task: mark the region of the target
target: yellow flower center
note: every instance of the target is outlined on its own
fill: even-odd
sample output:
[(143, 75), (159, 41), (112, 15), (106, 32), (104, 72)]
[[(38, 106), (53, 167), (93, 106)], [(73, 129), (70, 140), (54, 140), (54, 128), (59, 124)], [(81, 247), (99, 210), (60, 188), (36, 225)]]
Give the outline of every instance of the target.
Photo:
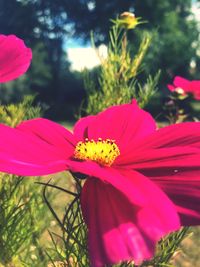
[(110, 140), (110, 139), (103, 140), (99, 137), (98, 141), (90, 140), (89, 141), (86, 137), (85, 142), (81, 141), (77, 143), (76, 148), (75, 146), (74, 158), (81, 160), (89, 160), (94, 161), (102, 165), (107, 166), (111, 166), (117, 157), (120, 155), (120, 151), (114, 140)]
[(181, 95), (185, 93), (183, 89), (179, 87), (178, 86), (175, 90), (178, 94), (182, 94)]

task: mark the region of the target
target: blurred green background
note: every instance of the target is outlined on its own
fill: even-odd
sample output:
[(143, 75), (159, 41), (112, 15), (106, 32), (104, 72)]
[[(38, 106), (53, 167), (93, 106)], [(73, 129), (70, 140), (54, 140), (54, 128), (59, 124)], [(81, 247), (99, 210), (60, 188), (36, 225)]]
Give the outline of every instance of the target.
[[(100, 0), (10, 0), (0, 0), (0, 34), (14, 34), (25, 40), (26, 45), (33, 49), (33, 61), (28, 73), (16, 81), (5, 84), (1, 84), (0, 97), (2, 104), (20, 102), (24, 94), (37, 94), (36, 100), (42, 103), (46, 108), (45, 116), (55, 120), (74, 120), (81, 104), (85, 99), (85, 92), (81, 72), (71, 70), (67, 52), (67, 41), (71, 40), (78, 45), (86, 45), (90, 40), (90, 32), (94, 31), (94, 40), (97, 45), (108, 42), (108, 32), (111, 25), (110, 18), (114, 18), (123, 11), (133, 11), (137, 17), (141, 17), (148, 22), (139, 26), (130, 34), (131, 44), (130, 48), (133, 54), (138, 48), (143, 30), (152, 33), (152, 43), (143, 63), (143, 69), (138, 78), (141, 82), (150, 74), (154, 75), (158, 69), (162, 69), (159, 85), (159, 95), (154, 101), (154, 109), (158, 108), (155, 104), (160, 104), (161, 98), (168, 93), (165, 85), (172, 81), (175, 75), (180, 75), (190, 79), (200, 79), (200, 53), (199, 40), (200, 26), (197, 18), (192, 11), (196, 10), (200, 1), (184, 0), (167, 0), (163, 1), (157, 0), (116, 0), (110, 1)], [(160, 111), (154, 111), (156, 116)]]

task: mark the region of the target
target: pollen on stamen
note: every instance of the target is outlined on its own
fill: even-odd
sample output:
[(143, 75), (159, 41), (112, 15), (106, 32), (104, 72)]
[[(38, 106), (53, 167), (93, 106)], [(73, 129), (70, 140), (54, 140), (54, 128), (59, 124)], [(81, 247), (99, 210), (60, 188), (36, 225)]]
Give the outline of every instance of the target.
[(120, 154), (120, 151), (117, 145), (114, 140), (107, 139), (103, 140), (102, 138), (98, 138), (98, 141), (94, 141), (93, 139), (89, 140), (87, 137), (84, 142), (81, 141), (77, 143), (74, 153), (74, 158), (81, 160), (89, 160), (94, 161), (102, 165), (107, 166), (111, 166), (115, 160)]

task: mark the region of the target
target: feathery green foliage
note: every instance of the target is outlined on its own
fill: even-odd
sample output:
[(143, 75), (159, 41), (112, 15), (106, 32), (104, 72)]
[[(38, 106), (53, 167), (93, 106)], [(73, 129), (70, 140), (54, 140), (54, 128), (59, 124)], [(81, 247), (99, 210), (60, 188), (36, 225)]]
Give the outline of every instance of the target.
[(138, 100), (139, 105), (144, 107), (153, 95), (156, 89), (159, 77), (159, 73), (154, 77), (149, 76), (144, 86), (137, 83), (136, 77), (142, 68), (142, 62), (151, 42), (151, 37), (149, 34), (145, 33), (142, 41), (136, 55), (132, 59), (128, 46), (127, 31), (121, 28), (116, 24), (111, 28), (110, 35), (110, 40), (108, 48), (108, 55), (106, 59), (99, 57), (101, 61), (101, 65), (97, 71), (97, 82), (95, 82), (95, 77), (92, 77), (88, 71), (85, 71), (85, 86), (87, 94), (87, 101), (86, 114), (95, 114), (110, 106), (131, 102), (130, 101), (134, 98)]
[[(50, 258), (53, 267), (58, 259), (63, 266), (78, 266), (82, 267), (89, 266), (89, 261), (87, 247), (87, 228), (83, 220), (82, 214), (80, 206), (80, 195), (82, 187), (82, 182), (78, 180), (73, 173), (74, 184), (72, 192), (67, 189), (59, 187), (50, 183), (44, 184), (44, 191), (43, 193), (46, 203), (53, 215), (61, 229), (61, 235), (51, 233), (51, 238), (54, 245), (54, 250), (53, 248), (55, 254), (54, 258)], [(64, 192), (69, 196), (69, 200), (67, 205), (65, 208), (65, 212), (61, 220), (59, 216), (48, 199), (46, 195), (47, 191), (47, 186)]]
[(28, 95), (26, 96), (25, 96), (22, 102), (18, 104), (2, 105), (0, 107), (0, 122), (10, 126), (13, 127), (14, 127), (22, 121), (22, 120), (31, 119), (35, 117), (39, 117), (42, 111), (40, 106), (39, 105), (35, 106), (33, 106), (34, 96)]

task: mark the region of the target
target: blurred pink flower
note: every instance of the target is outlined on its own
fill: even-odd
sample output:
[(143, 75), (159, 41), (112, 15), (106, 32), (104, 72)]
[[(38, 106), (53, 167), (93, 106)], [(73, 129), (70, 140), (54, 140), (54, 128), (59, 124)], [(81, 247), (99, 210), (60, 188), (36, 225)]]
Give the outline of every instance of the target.
[(81, 194), (81, 202), (83, 215), (88, 228), (88, 243), (91, 266), (99, 267), (124, 261), (133, 260), (138, 265), (144, 260), (150, 259), (154, 255), (156, 242), (165, 235), (186, 225), (196, 225), (200, 223), (200, 122), (191, 122), (172, 125), (158, 130), (154, 121), (150, 114), (140, 109), (134, 100), (132, 103), (111, 107), (95, 116), (90, 116), (80, 119), (75, 125), (73, 133), (56, 123), (42, 118), (25, 121), (15, 128), (11, 128), (2, 124), (0, 126), (0, 171), (27, 176), (50, 174), (65, 170), (84, 174), (87, 178)]
[(183, 95), (187, 95), (189, 93), (193, 95), (194, 99), (199, 100), (200, 100), (200, 80), (196, 80), (190, 81), (186, 79), (179, 76), (177, 76), (174, 78), (173, 85), (168, 84), (168, 89), (171, 91), (175, 91), (180, 94)]
[(0, 34), (0, 83), (8, 82), (17, 78), (26, 72), (30, 64), (32, 58), (32, 54), (31, 49), (26, 47), (23, 41), (15, 36), (16, 35), (8, 35), (8, 36)]

